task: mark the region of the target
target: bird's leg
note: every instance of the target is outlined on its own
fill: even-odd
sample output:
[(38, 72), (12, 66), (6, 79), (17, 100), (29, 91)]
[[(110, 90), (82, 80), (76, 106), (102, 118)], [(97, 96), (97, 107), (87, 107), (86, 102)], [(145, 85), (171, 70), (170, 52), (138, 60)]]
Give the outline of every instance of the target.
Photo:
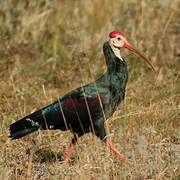
[(106, 146), (111, 150), (112, 154), (116, 156), (120, 161), (127, 162), (127, 160), (123, 154), (115, 148), (111, 141), (112, 140), (105, 139), (104, 141)]
[(65, 163), (69, 161), (70, 158), (73, 151), (74, 147), (76, 144), (78, 139), (76, 135), (74, 135), (74, 136), (71, 141), (71, 142), (68, 147), (65, 151), (63, 155), (64, 159), (60, 162), (62, 163)]
[(104, 126), (104, 119), (99, 119), (94, 122), (94, 127), (96, 136), (100, 138), (111, 151), (113, 154), (114, 155), (121, 161), (127, 162), (127, 161), (124, 155), (114, 147), (111, 141), (112, 140), (107, 139), (106, 135), (106, 133), (107, 135), (106, 130)]

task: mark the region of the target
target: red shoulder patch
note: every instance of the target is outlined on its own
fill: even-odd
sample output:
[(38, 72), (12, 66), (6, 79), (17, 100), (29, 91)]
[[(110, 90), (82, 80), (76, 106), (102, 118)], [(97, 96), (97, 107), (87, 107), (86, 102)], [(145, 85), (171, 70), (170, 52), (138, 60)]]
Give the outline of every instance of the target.
[[(62, 102), (62, 107), (68, 109), (72, 111), (87, 109), (87, 105), (88, 103), (88, 107), (91, 108), (95, 108), (99, 106), (100, 106), (100, 104), (98, 96), (94, 96), (96, 97), (86, 98), (86, 99), (82, 97), (83, 98), (71, 98), (67, 99)], [(86, 102), (87, 100), (87, 104)]]

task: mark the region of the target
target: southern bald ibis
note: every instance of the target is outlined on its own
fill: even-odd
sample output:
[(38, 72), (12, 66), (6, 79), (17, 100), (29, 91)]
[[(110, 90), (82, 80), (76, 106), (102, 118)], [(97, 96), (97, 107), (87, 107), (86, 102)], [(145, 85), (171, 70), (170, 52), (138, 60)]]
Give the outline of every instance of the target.
[(78, 137), (82, 136), (83, 134), (91, 132), (101, 139), (105, 144), (118, 159), (122, 161), (127, 161), (123, 154), (116, 149), (108, 138), (104, 124), (105, 120), (111, 116), (116, 110), (118, 106), (125, 96), (126, 85), (128, 78), (128, 73), (126, 61), (121, 57), (120, 51), (122, 48), (126, 48), (140, 56), (150, 67), (154, 71), (156, 70), (149, 60), (128, 42), (125, 37), (123, 32), (114, 31), (109, 33), (109, 40), (103, 44), (103, 50), (106, 62), (107, 67), (107, 71), (99, 78), (94, 82), (88, 84), (84, 86), (71, 91), (53, 103), (21, 119), (10, 125), (10, 138), (17, 139), (38, 130), (38, 129), (47, 130), (47, 129), (54, 130), (60, 129), (61, 130), (70, 130), (74, 135), (70, 144), (64, 154), (64, 160), (61, 162), (67, 162), (70, 158), (74, 145), (77, 143)]

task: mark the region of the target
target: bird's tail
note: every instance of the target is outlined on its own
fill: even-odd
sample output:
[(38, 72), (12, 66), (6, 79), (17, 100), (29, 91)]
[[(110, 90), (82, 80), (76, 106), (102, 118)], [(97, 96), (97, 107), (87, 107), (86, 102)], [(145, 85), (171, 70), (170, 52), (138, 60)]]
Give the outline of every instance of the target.
[(10, 129), (10, 133), (9, 137), (12, 139), (16, 139), (20, 138), (37, 130), (44, 124), (43, 121), (43, 116), (41, 111), (39, 111), (41, 110), (37, 111), (21, 119), (10, 125), (9, 131)]

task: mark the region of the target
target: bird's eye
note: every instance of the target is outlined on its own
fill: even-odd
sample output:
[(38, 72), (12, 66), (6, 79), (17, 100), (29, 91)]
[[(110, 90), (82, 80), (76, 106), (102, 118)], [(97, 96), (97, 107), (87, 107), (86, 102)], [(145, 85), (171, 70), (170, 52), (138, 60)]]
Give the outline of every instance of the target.
[(120, 37), (117, 38), (119, 42), (121, 39)]

